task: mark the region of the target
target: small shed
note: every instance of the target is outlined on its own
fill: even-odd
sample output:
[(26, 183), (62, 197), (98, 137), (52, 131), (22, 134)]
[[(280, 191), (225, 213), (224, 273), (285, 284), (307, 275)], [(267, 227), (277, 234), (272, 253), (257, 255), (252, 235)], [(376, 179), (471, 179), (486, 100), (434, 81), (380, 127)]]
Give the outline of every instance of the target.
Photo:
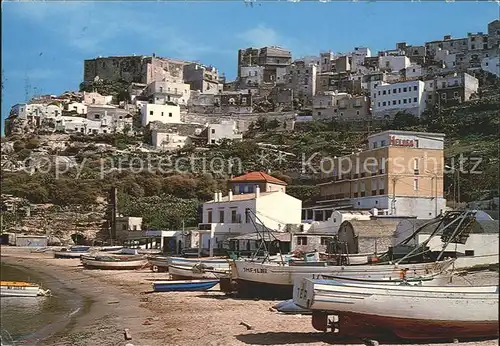
[(339, 241), (347, 242), (349, 253), (381, 253), (387, 251), (392, 244), (393, 235), (400, 220), (394, 220), (374, 219), (372, 220), (348, 220), (343, 222), (340, 226), (338, 233)]
[(25, 247), (47, 247), (48, 243), (48, 239), (47, 236), (25, 235), (16, 235), (16, 240), (15, 242), (16, 246)]

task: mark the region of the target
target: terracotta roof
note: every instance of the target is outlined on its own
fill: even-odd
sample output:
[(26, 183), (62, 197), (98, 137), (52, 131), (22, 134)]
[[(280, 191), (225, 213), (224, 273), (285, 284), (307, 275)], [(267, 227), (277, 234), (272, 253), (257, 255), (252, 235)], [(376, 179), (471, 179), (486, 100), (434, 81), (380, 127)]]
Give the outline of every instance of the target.
[(231, 182), (262, 182), (264, 181), (270, 183), (282, 185), (287, 185), (287, 183), (283, 181), (273, 177), (263, 172), (249, 172), (245, 174), (228, 180)]

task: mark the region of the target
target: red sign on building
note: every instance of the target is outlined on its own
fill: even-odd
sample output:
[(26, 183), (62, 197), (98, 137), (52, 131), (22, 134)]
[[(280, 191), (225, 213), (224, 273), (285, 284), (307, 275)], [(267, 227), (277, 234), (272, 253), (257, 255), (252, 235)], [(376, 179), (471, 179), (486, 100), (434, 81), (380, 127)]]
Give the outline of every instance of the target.
[(390, 139), (390, 145), (393, 146), (413, 147), (415, 147), (415, 141), (410, 139), (401, 139), (394, 136), (391, 136)]

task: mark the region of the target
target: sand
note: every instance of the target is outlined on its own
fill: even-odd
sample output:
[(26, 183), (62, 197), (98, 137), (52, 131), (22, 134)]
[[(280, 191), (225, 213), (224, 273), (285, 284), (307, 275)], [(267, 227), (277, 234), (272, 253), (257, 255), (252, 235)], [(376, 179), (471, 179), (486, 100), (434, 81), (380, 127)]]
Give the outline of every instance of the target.
[[(42, 272), (63, 283), (69, 289), (80, 295), (90, 302), (86, 308), (71, 317), (71, 322), (68, 326), (40, 344), (45, 345), (82, 345), (96, 346), (127, 345), (144, 346), (187, 345), (191, 346), (222, 345), (305, 345), (314, 346), (347, 343), (336, 339), (330, 335), (315, 331), (311, 325), (310, 315), (286, 315), (275, 312), (270, 309), (278, 301), (247, 300), (231, 298), (216, 290), (205, 292), (190, 292), (151, 293), (151, 280), (165, 280), (168, 274), (162, 273), (154, 273), (149, 270), (125, 271), (89, 270), (82, 268), (78, 259), (53, 259), (51, 253), (31, 253), (25, 249), (1, 247), (1, 258), (3, 262), (29, 267), (38, 272)], [(466, 285), (470, 282), (476, 284), (498, 284), (498, 273), (490, 272), (477, 272), (458, 279), (456, 283)], [(460, 345), (479, 346), (498, 345), (498, 340), (462, 343)], [(125, 340), (124, 329), (129, 329), (132, 340)], [(249, 331), (241, 322), (249, 323), (253, 328)], [(355, 341), (358, 345), (363, 342)]]

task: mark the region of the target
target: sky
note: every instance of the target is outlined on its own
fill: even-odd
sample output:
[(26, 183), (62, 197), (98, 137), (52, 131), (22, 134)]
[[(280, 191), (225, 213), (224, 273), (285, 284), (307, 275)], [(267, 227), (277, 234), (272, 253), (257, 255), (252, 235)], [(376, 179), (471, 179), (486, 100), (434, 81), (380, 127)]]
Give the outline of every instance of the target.
[(278, 45), (290, 49), (294, 58), (309, 55), (319, 55), (319, 51), (348, 52), (361, 45), (370, 48), (373, 54), (380, 50), (394, 49), (397, 42), (419, 45), (427, 41), (442, 39), (444, 35), (450, 34), (454, 37), (465, 37), (468, 32), (487, 32), (487, 24), (499, 17), (499, 4), (492, 2), (459, 2), (447, 3), (443, 0), (432, 2), (304, 2), (262, 2), (256, 1), (252, 7), (242, 1), (225, 2), (134, 2), (130, 1), (74, 2), (2, 2), (2, 124), (12, 105), (26, 101), (26, 89), (30, 98), (35, 94), (59, 94), (68, 90), (77, 90), (83, 78), (83, 60), (103, 56), (132, 55), (152, 55), (196, 61), (219, 68), (230, 81), (236, 77), (238, 48)]

